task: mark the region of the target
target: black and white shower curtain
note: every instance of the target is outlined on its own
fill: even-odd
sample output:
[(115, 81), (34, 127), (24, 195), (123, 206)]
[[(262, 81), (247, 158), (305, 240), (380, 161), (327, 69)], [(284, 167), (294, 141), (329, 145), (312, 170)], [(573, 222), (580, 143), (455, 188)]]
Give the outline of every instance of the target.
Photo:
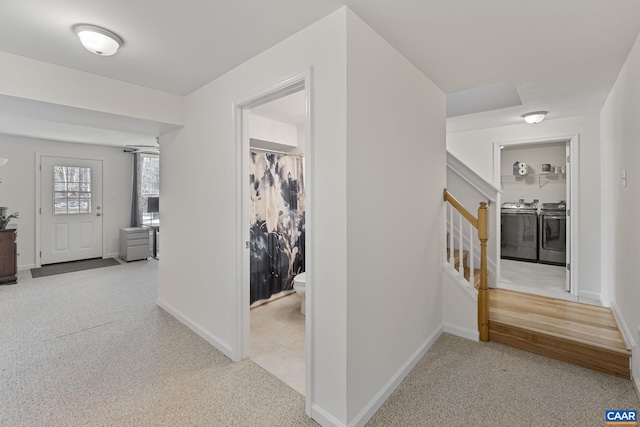
[(250, 184), (251, 206), (250, 241), (251, 246), (250, 261), (250, 303), (269, 298), (273, 294), (292, 289), (294, 276), (304, 271), (305, 243), (305, 222), (303, 160), (300, 156), (284, 155), (271, 153), (251, 152), (250, 157)]

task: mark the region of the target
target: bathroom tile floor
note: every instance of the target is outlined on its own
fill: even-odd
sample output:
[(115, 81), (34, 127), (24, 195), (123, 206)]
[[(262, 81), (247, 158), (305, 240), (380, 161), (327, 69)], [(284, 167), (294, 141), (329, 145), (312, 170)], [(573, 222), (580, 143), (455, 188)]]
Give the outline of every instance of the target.
[(306, 363), (305, 348), (305, 316), (300, 313), (301, 298), (294, 293), (287, 296), (254, 308), (250, 312), (251, 337), (250, 344), (250, 359), (275, 376), (301, 394), (305, 396)]

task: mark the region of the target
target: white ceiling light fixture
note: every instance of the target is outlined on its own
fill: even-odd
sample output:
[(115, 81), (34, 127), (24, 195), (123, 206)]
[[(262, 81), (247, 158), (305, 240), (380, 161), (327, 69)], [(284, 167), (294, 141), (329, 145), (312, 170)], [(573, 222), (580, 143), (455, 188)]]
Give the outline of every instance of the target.
[(532, 112), (524, 114), (521, 116), (525, 121), (526, 123), (531, 124), (535, 124), (540, 122), (544, 120), (546, 116), (547, 112), (548, 111), (535, 111), (537, 112)]
[(72, 27), (73, 30), (80, 40), (83, 46), (92, 53), (102, 56), (109, 56), (114, 55), (123, 44), (122, 40), (119, 36), (112, 32), (103, 28), (92, 25), (84, 24), (79, 24)]

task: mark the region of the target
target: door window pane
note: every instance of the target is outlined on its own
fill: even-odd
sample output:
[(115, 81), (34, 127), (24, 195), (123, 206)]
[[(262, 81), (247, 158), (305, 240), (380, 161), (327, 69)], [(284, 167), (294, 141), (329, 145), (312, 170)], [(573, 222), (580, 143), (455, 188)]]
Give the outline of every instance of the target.
[(91, 213), (91, 168), (80, 167), (54, 166), (53, 172), (54, 176), (53, 184), (54, 186), (54, 197), (53, 201), (54, 205), (53, 214), (70, 214)]

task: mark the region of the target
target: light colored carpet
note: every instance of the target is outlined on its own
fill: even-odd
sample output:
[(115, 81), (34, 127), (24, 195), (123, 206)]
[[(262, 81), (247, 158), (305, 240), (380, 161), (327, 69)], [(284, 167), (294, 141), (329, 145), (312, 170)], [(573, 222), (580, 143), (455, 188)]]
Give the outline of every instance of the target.
[[(234, 363), (154, 304), (157, 294), (157, 260), (148, 260), (101, 269), (77, 272), (31, 280), (29, 271), (19, 272), (19, 284), (0, 288), (0, 426), (309, 426), (318, 425), (304, 415), (304, 397), (250, 360)], [(482, 344), (443, 334), (370, 422), (368, 426), (603, 426), (605, 409), (638, 409), (640, 405), (630, 382), (493, 343)]]
[(0, 426), (293, 426), (318, 425), (305, 416), (303, 397), (250, 360), (234, 363), (157, 306), (157, 260), (148, 260), (103, 269), (78, 272), (32, 280), (28, 271), (20, 272), (18, 284), (0, 290)]
[(444, 333), (369, 422), (367, 427), (388, 426), (418, 427), (427, 426), (521, 427), (555, 426), (603, 427), (605, 409), (639, 409), (640, 403), (630, 381), (564, 363), (495, 343), (478, 343)]

